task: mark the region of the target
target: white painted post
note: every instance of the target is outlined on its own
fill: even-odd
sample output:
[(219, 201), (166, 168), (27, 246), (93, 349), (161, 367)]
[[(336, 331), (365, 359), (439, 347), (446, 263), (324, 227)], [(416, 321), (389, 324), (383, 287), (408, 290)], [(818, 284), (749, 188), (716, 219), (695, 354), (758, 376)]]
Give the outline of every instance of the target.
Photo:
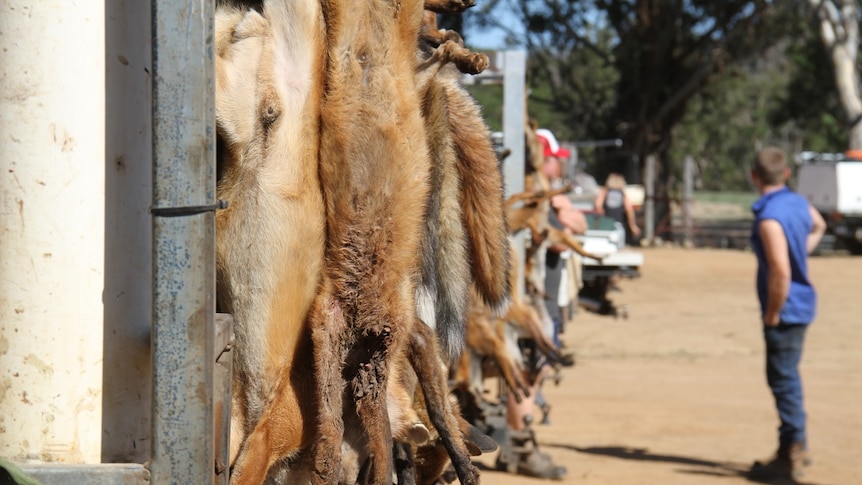
[(526, 89), (526, 51), (504, 51), (504, 78), (503, 123), (504, 145), (512, 151), (504, 162), (505, 196), (507, 198), (524, 190), (525, 152), (526, 101), (525, 97)]
[[(504, 51), (504, 104), (503, 123), (504, 145), (511, 150), (511, 154), (505, 159), (503, 171), (506, 198), (524, 190), (525, 167), (526, 87), (526, 51)], [(516, 263), (520, 268), (519, 274), (523, 274), (525, 249), (525, 235), (514, 236), (514, 242), (518, 256)], [(525, 291), (523, 280), (518, 279), (518, 289), (512, 289), (522, 295)]]
[(0, 455), (21, 462), (100, 463), (102, 379), (105, 180), (105, 129), (104, 114), (105, 82), (104, 1), (70, 2), (63, 0), (20, 1), (0, 0), (0, 93), (0, 267)]

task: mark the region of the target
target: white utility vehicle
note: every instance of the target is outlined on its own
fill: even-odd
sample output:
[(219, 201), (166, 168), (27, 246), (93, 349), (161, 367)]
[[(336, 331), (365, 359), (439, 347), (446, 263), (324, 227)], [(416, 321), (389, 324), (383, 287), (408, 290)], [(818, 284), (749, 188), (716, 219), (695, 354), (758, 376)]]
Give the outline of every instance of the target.
[(608, 296), (608, 292), (615, 288), (615, 282), (620, 278), (636, 278), (640, 276), (640, 269), (644, 261), (643, 253), (626, 247), (624, 226), (610, 218), (594, 213), (585, 213), (589, 227), (585, 234), (575, 236), (581, 243), (585, 251), (605, 257), (600, 261), (584, 257), (582, 264), (582, 277), (584, 285), (578, 296), (580, 306), (600, 314), (606, 314), (624, 318), (628, 317), (628, 305), (616, 305)]
[(814, 208), (822, 214), (827, 223), (827, 237), (823, 237), (826, 243), (834, 243), (835, 248), (844, 248), (855, 254), (862, 254), (862, 151), (842, 153), (827, 153), (801, 152), (795, 157), (798, 164), (797, 179), (797, 192), (807, 198)]

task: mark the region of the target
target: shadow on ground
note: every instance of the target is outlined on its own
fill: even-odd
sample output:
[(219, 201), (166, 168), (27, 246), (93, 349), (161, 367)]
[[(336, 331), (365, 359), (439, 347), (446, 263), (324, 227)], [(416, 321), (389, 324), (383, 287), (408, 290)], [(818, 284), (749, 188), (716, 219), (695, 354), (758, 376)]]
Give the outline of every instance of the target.
[(703, 476), (744, 478), (753, 483), (759, 483), (771, 485), (820, 485), (810, 482), (802, 482), (789, 479), (780, 478), (768, 480), (753, 479), (747, 476), (751, 464), (745, 464), (715, 461), (692, 457), (670, 455), (650, 453), (648, 449), (619, 446), (595, 447), (579, 447), (567, 444), (543, 443), (544, 447), (565, 449), (587, 454), (607, 456), (622, 459), (649, 462), (677, 464), (683, 466), (677, 472), (694, 476)]

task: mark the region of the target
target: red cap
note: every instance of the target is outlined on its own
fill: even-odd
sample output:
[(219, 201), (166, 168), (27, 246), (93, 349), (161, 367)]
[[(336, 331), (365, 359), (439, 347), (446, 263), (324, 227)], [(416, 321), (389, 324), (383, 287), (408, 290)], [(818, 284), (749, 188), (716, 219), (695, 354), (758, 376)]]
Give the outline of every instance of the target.
[(546, 129), (541, 128), (536, 131), (537, 136), (543, 147), (544, 156), (554, 156), (558, 158), (567, 158), (571, 155), (569, 150), (560, 146), (552, 132)]

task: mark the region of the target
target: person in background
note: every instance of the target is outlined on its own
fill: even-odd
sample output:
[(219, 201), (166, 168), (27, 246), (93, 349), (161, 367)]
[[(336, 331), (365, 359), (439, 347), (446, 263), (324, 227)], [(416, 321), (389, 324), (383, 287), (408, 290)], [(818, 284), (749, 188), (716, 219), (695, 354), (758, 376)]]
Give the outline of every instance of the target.
[[(518, 402), (510, 391), (506, 400), (507, 424), (513, 435), (513, 445), (521, 449), (529, 448), (528, 443), (534, 440), (532, 427), (537, 406), (544, 411), (548, 406), (543, 397), (541, 389), (544, 378), (551, 371), (547, 364), (542, 364), (535, 377), (530, 394)], [(559, 348), (561, 344), (559, 337), (562, 312), (557, 300), (565, 261), (560, 254), (569, 248), (563, 245), (552, 245), (546, 253), (545, 276), (545, 305), (554, 324), (553, 340)], [(526, 453), (522, 454), (516, 468), (519, 474), (540, 478), (560, 480), (566, 476), (568, 470), (563, 466), (556, 465), (548, 454), (542, 452), (537, 448), (532, 448)], [(562, 160), (569, 156), (569, 151), (559, 146), (553, 134), (548, 129), (538, 129), (537, 136), (543, 147), (544, 155), (542, 171), (554, 189), (562, 186)], [(552, 198), (549, 222), (552, 226), (574, 234), (586, 232), (587, 227), (586, 220), (582, 213), (574, 208), (566, 195), (557, 195)], [(501, 453), (498, 458), (498, 469), (506, 465), (500, 462)]]
[(755, 479), (778, 478), (799, 478), (809, 461), (802, 384), (799, 369), (806, 331), (815, 317), (817, 300), (815, 290), (808, 274), (808, 255), (815, 249), (826, 229), (824, 220), (805, 198), (790, 190), (785, 184), (791, 173), (785, 155), (780, 149), (770, 147), (759, 151), (756, 155), (751, 177), (761, 196), (752, 206), (755, 218), (751, 235), (752, 247), (757, 258), (756, 287), (761, 310), (761, 321), (765, 343), (767, 381), (773, 395), (780, 420), (778, 450), (770, 460), (754, 462), (749, 475)]
[(632, 236), (632, 241), (637, 241), (640, 236), (640, 229), (636, 221), (634, 208), (624, 191), (626, 184), (624, 177), (618, 173), (611, 173), (608, 177), (604, 187), (600, 188), (595, 200), (594, 204), (596, 212), (611, 218), (627, 227)]
[[(561, 347), (559, 336), (562, 329), (562, 309), (559, 304), (561, 282), (564, 275), (563, 269), (569, 253), (569, 247), (563, 244), (554, 244), (548, 248), (545, 261), (546, 268), (545, 279), (545, 303), (549, 314), (554, 323), (554, 342)], [(584, 234), (589, 228), (584, 214), (573, 206), (568, 196), (562, 194), (554, 196), (551, 200), (551, 210), (549, 214), (549, 224), (557, 229), (561, 229), (570, 234)], [(544, 149), (544, 162), (542, 166), (542, 171), (554, 188), (562, 186), (563, 165), (562, 160), (568, 158), (570, 153), (567, 149), (560, 147), (552, 132), (546, 129), (537, 129), (537, 136)]]

